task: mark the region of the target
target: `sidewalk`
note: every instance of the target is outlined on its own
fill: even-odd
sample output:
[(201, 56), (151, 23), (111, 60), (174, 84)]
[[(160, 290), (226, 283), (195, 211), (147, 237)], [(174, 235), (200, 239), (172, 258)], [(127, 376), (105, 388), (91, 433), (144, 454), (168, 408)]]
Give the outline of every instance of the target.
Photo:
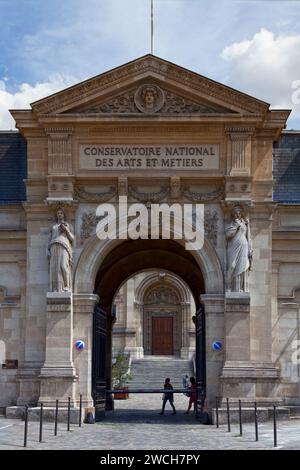
[[(67, 424), (58, 423), (58, 437), (54, 437), (54, 423), (45, 423), (43, 430), (43, 442), (39, 444), (39, 422), (29, 422), (28, 433), (28, 449), (65, 449), (74, 449), (115, 450), (120, 449), (173, 450), (184, 449), (188, 450), (235, 449), (273, 449), (273, 432), (272, 423), (259, 424), (259, 442), (255, 442), (255, 435), (254, 424), (250, 423), (243, 425), (244, 434), (240, 438), (238, 425), (233, 424), (231, 433), (227, 433), (227, 426), (223, 425), (218, 429), (214, 426), (206, 426), (198, 424), (192, 412), (189, 416), (184, 414), (188, 401), (185, 396), (175, 396), (176, 415), (171, 415), (171, 409), (167, 403), (165, 416), (159, 416), (161, 401), (160, 395), (134, 395), (129, 400), (115, 401), (115, 411), (107, 413), (106, 421), (92, 425), (85, 425), (81, 428), (71, 424), (71, 431), (67, 432)], [(23, 440), (24, 422), (0, 418), (0, 450), (8, 449), (23, 450)], [(300, 449), (300, 420), (287, 421), (278, 422), (278, 449)]]

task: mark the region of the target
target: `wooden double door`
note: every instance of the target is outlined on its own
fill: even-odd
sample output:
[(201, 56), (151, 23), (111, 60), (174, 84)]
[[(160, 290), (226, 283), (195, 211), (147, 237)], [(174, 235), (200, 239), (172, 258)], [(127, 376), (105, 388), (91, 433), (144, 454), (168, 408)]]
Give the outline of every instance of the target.
[(174, 351), (173, 338), (173, 317), (168, 316), (152, 316), (152, 355), (173, 355)]

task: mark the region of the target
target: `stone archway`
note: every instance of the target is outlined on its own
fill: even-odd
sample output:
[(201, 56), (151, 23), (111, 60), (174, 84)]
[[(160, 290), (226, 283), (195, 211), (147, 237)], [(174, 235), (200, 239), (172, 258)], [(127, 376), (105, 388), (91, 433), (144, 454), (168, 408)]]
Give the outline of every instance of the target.
[[(94, 292), (96, 279), (99, 270), (105, 258), (116, 248), (125, 242), (121, 239), (101, 241), (95, 235), (87, 241), (81, 254), (78, 260), (74, 275), (73, 286), (73, 291), (75, 294), (84, 293), (90, 293)], [(202, 249), (198, 251), (185, 251), (189, 258), (193, 258), (203, 274), (205, 289), (206, 294), (224, 294), (224, 276), (222, 266), (218, 256), (212, 244), (205, 238)], [(184, 247), (185, 240), (176, 240), (176, 244), (180, 247)], [(148, 243), (153, 240), (143, 240)], [(156, 240), (166, 242), (169, 240)]]
[[(74, 357), (74, 364), (79, 373), (79, 379), (76, 389), (76, 394), (82, 394), (86, 402), (92, 404), (91, 397), (92, 320), (94, 307), (99, 300), (101, 307), (106, 311), (108, 320), (107, 363), (111, 363), (111, 334), (112, 324), (111, 309), (114, 296), (121, 284), (135, 273), (149, 269), (160, 269), (174, 273), (182, 279), (189, 287), (193, 295), (197, 309), (203, 302), (208, 306), (206, 323), (209, 343), (213, 338), (215, 328), (220, 334), (224, 329), (224, 283), (221, 265), (215, 250), (206, 239), (202, 250), (195, 252), (185, 251), (184, 240), (125, 240), (101, 241), (95, 236), (87, 242), (78, 261), (74, 277), (74, 292), (73, 297), (74, 319), (74, 336), (84, 336), (87, 344), (86, 354)], [(221, 357), (216, 361), (208, 348), (207, 353), (207, 363), (211, 362), (213, 373), (207, 382), (207, 387), (213, 397), (219, 393), (219, 382), (223, 361)], [(107, 386), (110, 387), (110, 378), (107, 374)]]

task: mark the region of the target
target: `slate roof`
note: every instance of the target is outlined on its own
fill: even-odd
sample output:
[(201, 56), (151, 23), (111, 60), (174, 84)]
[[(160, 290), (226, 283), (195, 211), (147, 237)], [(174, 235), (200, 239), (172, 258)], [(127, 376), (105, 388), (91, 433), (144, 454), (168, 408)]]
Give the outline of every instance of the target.
[(278, 142), (274, 144), (273, 153), (273, 176), (274, 180), (273, 193), (273, 200), (280, 203), (300, 204), (300, 131), (283, 131)]
[(23, 181), (27, 176), (27, 146), (26, 141), (22, 135), (17, 131), (1, 131), (0, 134), (0, 204), (15, 204), (20, 202), (26, 200), (26, 196), (25, 185)]

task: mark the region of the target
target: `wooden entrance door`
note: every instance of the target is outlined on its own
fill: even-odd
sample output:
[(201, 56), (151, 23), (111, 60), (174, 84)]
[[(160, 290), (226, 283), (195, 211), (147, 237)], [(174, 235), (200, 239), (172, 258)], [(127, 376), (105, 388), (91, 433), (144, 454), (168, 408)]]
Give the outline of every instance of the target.
[(173, 355), (173, 317), (152, 317), (152, 355)]

